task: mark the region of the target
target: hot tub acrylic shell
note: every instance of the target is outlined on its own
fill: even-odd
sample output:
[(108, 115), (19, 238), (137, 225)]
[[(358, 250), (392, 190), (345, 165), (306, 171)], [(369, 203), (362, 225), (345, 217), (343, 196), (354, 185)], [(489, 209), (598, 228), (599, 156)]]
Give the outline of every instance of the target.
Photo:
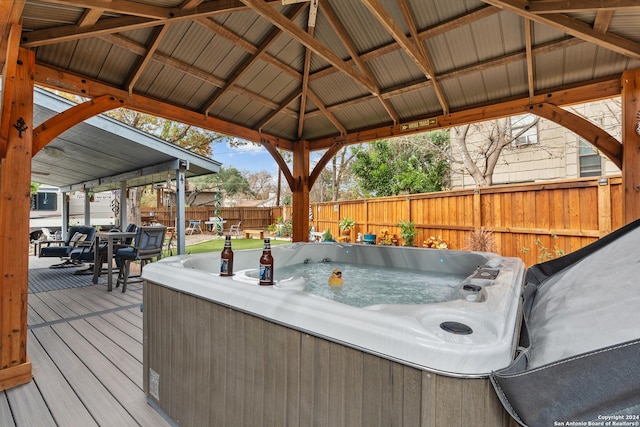
[[(463, 297), (448, 302), (416, 305), (379, 305), (363, 308), (353, 307), (300, 291), (296, 277), (275, 282), (275, 286), (259, 286), (251, 276), (257, 268), (261, 250), (234, 251), (234, 276), (230, 278), (218, 276), (220, 258), (218, 253), (211, 253), (171, 257), (146, 266), (142, 273), (145, 280), (265, 319), (319, 337), (424, 370), (457, 377), (485, 377), (495, 370), (505, 367), (512, 361), (519, 332), (520, 298), (525, 269), (519, 258), (506, 258), (490, 253), (413, 248), (325, 243), (296, 243), (272, 247), (275, 269), (290, 264), (330, 261), (337, 264), (344, 262), (458, 274), (470, 277), (465, 281), (479, 285), (482, 289), (476, 301), (469, 301)], [(439, 326), (446, 321), (467, 325), (474, 333), (464, 335), (448, 332)], [(495, 280), (471, 279), (478, 266), (500, 270)]]

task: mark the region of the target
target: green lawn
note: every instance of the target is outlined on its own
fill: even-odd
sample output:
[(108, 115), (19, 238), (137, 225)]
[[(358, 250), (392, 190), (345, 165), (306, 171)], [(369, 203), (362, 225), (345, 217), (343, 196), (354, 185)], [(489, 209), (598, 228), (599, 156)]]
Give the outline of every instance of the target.
[[(192, 245), (186, 247), (186, 254), (193, 254), (209, 252), (221, 252), (224, 245), (224, 239), (216, 239)], [(263, 240), (259, 239), (245, 239), (242, 238), (238, 239), (232, 239), (232, 250), (252, 249), (263, 248), (264, 244)], [(271, 239), (271, 246), (292, 243), (288, 240), (277, 240)]]

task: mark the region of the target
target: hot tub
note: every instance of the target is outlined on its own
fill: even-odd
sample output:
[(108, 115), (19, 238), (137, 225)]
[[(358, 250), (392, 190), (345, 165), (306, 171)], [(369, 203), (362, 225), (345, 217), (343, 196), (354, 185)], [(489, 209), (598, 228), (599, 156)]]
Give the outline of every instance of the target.
[[(503, 413), (486, 378), (493, 371), (509, 365), (513, 358), (519, 332), (521, 313), (520, 298), (525, 270), (522, 260), (489, 253), (366, 245), (323, 243), (296, 243), (272, 247), (277, 282), (272, 286), (259, 286), (257, 278), (258, 261), (262, 250), (234, 251), (234, 277), (219, 277), (219, 253), (190, 255), (167, 258), (144, 267), (145, 388), (152, 401), (165, 411), (176, 404), (166, 402), (169, 378), (173, 389), (184, 386), (197, 392), (204, 387), (213, 387), (218, 397), (227, 396), (232, 376), (232, 390), (242, 376), (243, 395), (268, 384), (269, 393), (285, 393), (294, 382), (297, 389), (298, 412), (303, 406), (299, 396), (309, 357), (314, 360), (326, 357), (326, 366), (308, 366), (310, 372), (325, 371), (316, 393), (328, 393), (327, 400), (336, 392), (331, 385), (333, 358), (340, 356), (340, 390), (356, 387), (362, 393), (369, 393), (361, 376), (380, 375), (378, 366), (368, 366), (365, 360), (374, 360), (409, 372), (424, 389), (426, 379), (439, 378), (433, 392), (435, 400), (440, 392), (450, 395), (450, 384), (439, 390), (445, 382), (467, 390), (470, 406), (494, 407), (496, 411), (485, 424), (473, 416), (477, 425), (502, 425)], [(396, 304), (378, 303), (362, 307), (355, 307), (305, 292), (305, 280), (302, 276), (278, 277), (278, 270), (295, 264), (308, 265), (317, 263), (338, 266), (348, 271), (348, 265), (365, 265), (393, 269), (393, 281), (402, 281), (401, 270), (439, 273), (458, 278), (447, 301), (419, 304)], [(199, 366), (207, 372), (207, 381), (199, 386), (177, 385), (190, 369), (197, 370)], [(354, 382), (346, 378), (353, 374), (344, 364), (345, 353), (354, 356), (357, 377)], [(289, 382), (276, 379), (290, 369), (296, 370)], [(169, 410), (169, 417), (184, 419), (184, 412)], [(401, 379), (392, 375), (388, 387), (397, 387)], [(360, 417), (366, 417), (367, 410), (359, 402)], [(269, 365), (278, 372), (269, 382)], [(229, 407), (223, 404), (219, 409), (229, 417)], [(236, 415), (242, 418), (251, 409), (245, 408)], [(481, 394), (468, 384), (480, 384)], [(463, 391), (455, 399), (467, 400)], [(204, 381), (196, 374), (191, 381)], [(424, 409), (417, 409), (419, 416), (424, 416)], [(208, 374), (218, 372), (215, 380)], [(427, 404), (423, 397), (419, 407)], [(255, 378), (256, 369), (261, 373)]]

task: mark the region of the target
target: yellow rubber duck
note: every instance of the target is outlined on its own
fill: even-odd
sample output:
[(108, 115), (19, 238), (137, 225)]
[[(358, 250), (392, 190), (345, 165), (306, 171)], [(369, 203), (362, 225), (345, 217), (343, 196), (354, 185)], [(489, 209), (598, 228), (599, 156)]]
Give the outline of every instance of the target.
[(328, 280), (329, 285), (333, 287), (342, 286), (343, 284), (342, 273), (339, 268), (335, 268), (330, 276)]

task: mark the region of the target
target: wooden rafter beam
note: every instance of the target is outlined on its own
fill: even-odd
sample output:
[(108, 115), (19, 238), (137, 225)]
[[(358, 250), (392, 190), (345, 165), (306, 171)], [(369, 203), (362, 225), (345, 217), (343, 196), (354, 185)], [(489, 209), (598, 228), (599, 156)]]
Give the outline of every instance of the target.
[(418, 37), (418, 33), (415, 21), (407, 3), (406, 0), (397, 0), (404, 17), (405, 21), (409, 27), (409, 31), (417, 49), (423, 59), (423, 62), (427, 68), (427, 72), (426, 77), (431, 76), (432, 85), (441, 106), (444, 114), (449, 113), (449, 106), (441, 86), (436, 78), (432, 62), (424, 44), (420, 40)]
[[(475, 64), (438, 75), (438, 78), (441, 82), (490, 69), (496, 67), (500, 67), (520, 61), (526, 60), (526, 53), (519, 51), (514, 53)], [(420, 89), (430, 87), (432, 83), (431, 80), (417, 80), (398, 87), (391, 88), (383, 92), (381, 96), (385, 98), (390, 98)], [(532, 53), (534, 57), (539, 54), (546, 53), (584, 43), (582, 40), (575, 38), (568, 38), (538, 46), (532, 49)], [(327, 107), (328, 111), (335, 111), (366, 100), (372, 96), (356, 98), (336, 104)], [(308, 117), (319, 113), (319, 112), (308, 113)]]
[(182, 4), (180, 4), (179, 8), (189, 10), (187, 9), (192, 9), (199, 6), (205, 0), (184, 0)]
[(9, 33), (13, 24), (21, 24), (21, 16), (26, 0), (8, 0), (6, 1), (0, 1), (0, 73), (4, 69), (7, 50)]
[(170, 24), (168, 24), (155, 28), (151, 36), (149, 45), (146, 51), (137, 65), (132, 71), (126, 83), (129, 94), (133, 93), (133, 88), (141, 76), (143, 71), (151, 61), (160, 43), (169, 30)]
[[(312, 150), (318, 150), (329, 149), (338, 139), (347, 145), (355, 144), (361, 142), (398, 136), (473, 123), (522, 114), (528, 111), (531, 105), (538, 103), (548, 103), (558, 106), (562, 106), (576, 104), (619, 96), (621, 91), (619, 76), (612, 76), (602, 79), (581, 84), (558, 88), (537, 94), (532, 101), (529, 97), (509, 99), (499, 102), (471, 107), (444, 115), (434, 116), (438, 125), (427, 128), (418, 129), (412, 132), (403, 131), (400, 125), (392, 126), (385, 126), (357, 131), (352, 131), (346, 135), (322, 138), (310, 141)], [(418, 117), (414, 120), (424, 119), (424, 117)]]
[(309, 97), (314, 103), (318, 108), (320, 113), (326, 117), (338, 130), (342, 134), (346, 134), (347, 131), (343, 124), (339, 121), (331, 111), (325, 107), (317, 95), (313, 91), (309, 91), (308, 94)]
[[(306, 47), (303, 68), (303, 77), (301, 87), (300, 102), (297, 132), (297, 138), (301, 139), (303, 133), (307, 100), (309, 88), (308, 86), (309, 82), (309, 74), (311, 63), (311, 59), (312, 53), (311, 49), (307, 48)], [(308, 27), (307, 32), (312, 39), (315, 31), (315, 25)]]
[[(491, 6), (485, 6), (472, 12), (458, 16), (448, 21), (422, 31), (418, 34), (418, 38), (422, 41), (431, 37), (435, 37), (460, 27), (488, 17), (500, 12), (499, 8)], [(396, 51), (402, 49), (394, 40), (385, 45), (360, 55), (360, 59), (366, 63), (379, 57)], [(311, 76), (312, 80), (319, 79), (338, 71), (332, 67), (327, 68), (317, 71)], [(348, 61), (350, 64), (352, 61)]]
[(554, 28), (573, 36), (584, 40), (633, 59), (640, 59), (640, 44), (631, 40), (609, 33), (601, 33), (588, 24), (563, 14), (538, 14), (530, 12), (527, 8), (529, 4), (535, 2), (523, 2), (519, 0), (483, 0), (484, 2), (514, 13), (538, 23)]
[[(186, 2), (178, 7), (171, 8), (151, 5), (127, 0), (45, 0), (50, 4), (56, 4), (88, 9), (97, 8), (103, 9), (104, 11), (123, 15), (135, 16), (160, 20), (175, 17), (183, 17), (189, 15), (189, 11), (193, 11), (195, 8), (194, 4), (198, 6), (198, 12), (205, 10), (227, 10), (231, 9), (236, 10), (244, 7), (238, 0), (228, 0), (213, 2), (216, 5), (211, 5), (207, 3), (203, 4), (202, 0), (195, 2)], [(281, 4), (281, 0), (264, 0), (265, 2), (277, 5)]]
[(534, 1), (525, 1), (529, 12), (541, 14), (546, 13), (566, 13), (581, 12), (597, 10), (632, 9), (640, 10), (640, 6), (636, 0), (538, 0)]
[[(152, 56), (152, 60), (158, 63), (189, 75), (213, 86), (224, 87), (225, 81), (203, 70), (156, 51)], [(99, 37), (107, 42), (115, 45), (141, 56), (145, 55), (146, 47), (121, 35), (106, 35)], [(245, 96), (270, 108), (275, 109), (279, 105), (268, 99), (248, 90), (235, 85), (232, 89), (235, 93)], [(299, 73), (295, 75), (299, 78)]]
[(250, 7), (257, 13), (292, 36), (296, 40), (331, 64), (370, 92), (376, 94), (376, 89), (375, 84), (361, 74), (356, 71), (330, 50), (323, 45), (318, 41), (312, 38), (304, 31), (288, 20), (272, 8), (267, 5), (261, 0), (240, 0), (245, 4)]
[(596, 15), (596, 18), (593, 25), (593, 29), (598, 32), (603, 33), (607, 33), (611, 20), (613, 16), (614, 12), (613, 10), (599, 10)]
[(254, 127), (261, 131), (264, 126), (268, 123), (276, 116), (280, 113), (286, 111), (289, 104), (291, 104), (293, 101), (301, 96), (301, 92), (298, 90), (291, 93), (287, 98), (274, 108), (273, 107), (272, 111), (260, 120)]
[[(396, 41), (404, 51), (420, 69), (425, 76), (432, 81), (435, 78), (433, 68), (428, 58), (404, 33), (388, 13), (377, 0), (362, 0), (363, 4), (368, 8), (370, 12)], [(440, 103), (443, 112), (448, 112), (448, 107), (442, 91), (434, 80), (433, 86)]]
[[(134, 12), (127, 13), (122, 17), (99, 20), (93, 27), (80, 28), (76, 25), (62, 26), (34, 31), (23, 34), (22, 47), (34, 47), (99, 36), (124, 32), (194, 19), (198, 17), (206, 17), (246, 10), (248, 7), (236, 0), (224, 0), (220, 1), (203, 3), (195, 9), (163, 8), (162, 16), (154, 17), (138, 16), (134, 14), (137, 7), (144, 6), (140, 3), (126, 2), (134, 5)], [(94, 8), (98, 6), (102, 7), (113, 2), (107, 1), (97, 3), (92, 0), (86, 0), (77, 3), (84, 5), (79, 7)], [(265, 0), (265, 4), (278, 5), (280, 0)], [(68, 4), (67, 0), (55, 0), (62, 3)]]
[[(319, 7), (334, 30), (349, 54), (353, 62), (363, 74), (369, 78), (373, 82), (375, 82), (375, 78), (371, 73), (364, 61), (360, 57), (355, 44), (337, 15), (334, 10), (328, 2), (322, 2)], [(377, 93), (378, 93), (377, 97), (395, 124), (400, 121), (399, 115), (391, 103), (386, 99), (380, 96), (381, 91), (380, 87), (376, 83)]]
[(527, 72), (527, 82), (529, 93), (530, 100), (534, 98), (535, 92), (535, 88), (534, 83), (535, 79), (534, 72), (534, 57), (532, 51), (533, 38), (532, 35), (532, 22), (528, 19), (525, 18), (524, 21), (525, 45), (526, 58)]
[(275, 147), (290, 150), (291, 146), (291, 141), (260, 132), (223, 120), (211, 117), (205, 117), (201, 114), (173, 105), (161, 102), (155, 99), (134, 93), (129, 95), (127, 91), (111, 85), (53, 67), (36, 64), (35, 82), (46, 87), (85, 97), (93, 98), (103, 95), (109, 95), (127, 100), (127, 107), (133, 110), (200, 127), (224, 134), (255, 142), (266, 140), (270, 141)]
[[(211, 110), (223, 95), (233, 88), (241, 77), (249, 70), (252, 65), (262, 57), (282, 33), (281, 28), (274, 27), (262, 41), (255, 51), (244, 61), (237, 67), (233, 71), (219, 91), (216, 92), (205, 104), (203, 110), (206, 115)], [(206, 28), (215, 30), (219, 25), (208, 18), (199, 18), (198, 22)], [(286, 16), (290, 21), (300, 14), (303, 9), (303, 5), (295, 5)]]
[(86, 28), (91, 27), (96, 24), (104, 12), (104, 9), (95, 8), (90, 9), (86, 9), (83, 13), (80, 19), (78, 20), (77, 25), (80, 28)]

